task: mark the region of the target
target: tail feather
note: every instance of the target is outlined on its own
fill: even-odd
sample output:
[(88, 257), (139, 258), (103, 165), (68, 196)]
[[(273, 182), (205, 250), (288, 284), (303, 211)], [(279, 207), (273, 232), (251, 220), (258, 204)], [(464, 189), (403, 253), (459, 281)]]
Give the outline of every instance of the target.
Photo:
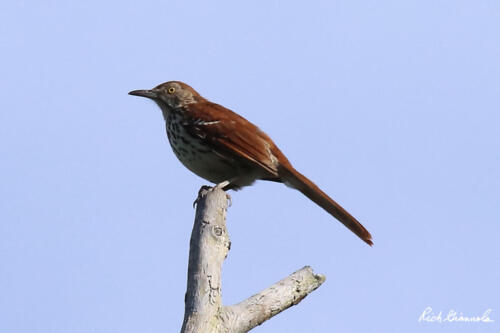
[(284, 167), (282, 166), (279, 171), (279, 174), (283, 182), (292, 187), (298, 190), (342, 223), (360, 238), (369, 245), (372, 246), (373, 244), (371, 235), (365, 227), (343, 208), (336, 202), (332, 199), (311, 181), (292, 167)]

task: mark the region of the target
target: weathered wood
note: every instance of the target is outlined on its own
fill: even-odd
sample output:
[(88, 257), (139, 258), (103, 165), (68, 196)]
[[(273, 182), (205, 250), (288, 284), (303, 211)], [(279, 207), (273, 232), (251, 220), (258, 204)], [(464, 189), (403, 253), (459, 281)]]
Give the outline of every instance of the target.
[(289, 307), (297, 304), (310, 293), (321, 285), (325, 280), (325, 276), (314, 274), (311, 268), (306, 266), (261, 292), (235, 305), (223, 307), (221, 297), (221, 272), (222, 264), (227, 255), (230, 245), (225, 219), (228, 202), (227, 194), (223, 190), (203, 187), (200, 191), (197, 201), (196, 216), (190, 242), (190, 250), (188, 270), (188, 279), (185, 303), (185, 314), (181, 333), (193, 333), (246, 332)]

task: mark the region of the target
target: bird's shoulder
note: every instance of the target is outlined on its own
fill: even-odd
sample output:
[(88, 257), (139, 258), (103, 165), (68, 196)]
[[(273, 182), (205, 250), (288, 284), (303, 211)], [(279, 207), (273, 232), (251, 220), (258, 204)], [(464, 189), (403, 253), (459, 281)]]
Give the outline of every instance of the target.
[(186, 110), (189, 115), (190, 123), (188, 127), (188, 131), (202, 139), (210, 141), (220, 147), (236, 152), (248, 159), (253, 160), (265, 165), (269, 171), (276, 172), (277, 161), (288, 164), (289, 162), (270, 137), (251, 122), (229, 109), (221, 105), (208, 101), (204, 101), (187, 105)]

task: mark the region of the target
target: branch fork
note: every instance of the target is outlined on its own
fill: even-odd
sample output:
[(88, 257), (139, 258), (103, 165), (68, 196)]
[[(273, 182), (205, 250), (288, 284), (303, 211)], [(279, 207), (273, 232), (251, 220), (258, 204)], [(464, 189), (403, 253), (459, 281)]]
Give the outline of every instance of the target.
[(226, 213), (228, 206), (229, 197), (221, 188), (214, 188), (202, 187), (195, 202), (197, 206), (195, 220), (190, 242), (187, 289), (185, 301), (185, 313), (181, 333), (188, 333), (201, 332), (205, 333), (226, 332), (247, 332), (251, 329), (290, 307), (297, 304), (309, 294), (320, 286), (326, 280), (323, 275), (315, 274), (309, 266), (304, 267), (264, 290), (235, 305), (223, 306), (221, 296), (221, 271), (223, 262), (230, 250), (230, 241), (226, 226)]

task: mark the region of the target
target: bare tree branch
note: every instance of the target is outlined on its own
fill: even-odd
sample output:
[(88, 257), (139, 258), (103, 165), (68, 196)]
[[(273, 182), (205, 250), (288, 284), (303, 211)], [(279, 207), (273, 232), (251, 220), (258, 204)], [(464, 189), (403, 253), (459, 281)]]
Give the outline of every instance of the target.
[(308, 265), (259, 293), (233, 306), (223, 306), (221, 299), (221, 272), (222, 264), (229, 250), (230, 244), (229, 236), (226, 227), (225, 218), (228, 205), (228, 198), (226, 193), (219, 189), (208, 189), (202, 186), (197, 201), (197, 211), (191, 238), (188, 271), (188, 280), (185, 304), (185, 314), (181, 333), (194, 332), (212, 333), (219, 332), (246, 332), (289, 307), (297, 304), (310, 293), (321, 285), (325, 280), (324, 275), (315, 275)]

